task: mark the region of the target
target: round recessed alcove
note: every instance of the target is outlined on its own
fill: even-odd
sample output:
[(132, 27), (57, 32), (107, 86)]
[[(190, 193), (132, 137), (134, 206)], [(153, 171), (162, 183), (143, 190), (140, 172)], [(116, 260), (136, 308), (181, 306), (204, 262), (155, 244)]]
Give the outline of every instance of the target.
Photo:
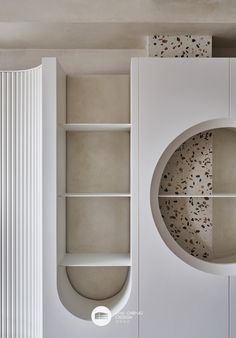
[(171, 142), (163, 153), (157, 164), (153, 175), (151, 187), (151, 206), (154, 220), (157, 228), (162, 238), (172, 252), (187, 263), (204, 271), (220, 274), (235, 275), (236, 271), (236, 156), (234, 156), (236, 144), (236, 122), (228, 120), (212, 120), (195, 126), (185, 131)]

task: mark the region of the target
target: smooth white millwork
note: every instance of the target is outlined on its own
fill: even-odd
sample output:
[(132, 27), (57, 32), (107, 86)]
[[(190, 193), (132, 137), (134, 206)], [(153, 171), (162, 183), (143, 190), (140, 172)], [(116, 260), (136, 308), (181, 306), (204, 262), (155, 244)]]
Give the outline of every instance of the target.
[(80, 253), (78, 254), (66, 254), (63, 258), (59, 264), (59, 265), (64, 266), (102, 266), (129, 266), (131, 265), (130, 256), (129, 254), (102, 254), (94, 253), (96, 254), (88, 253)]
[(0, 109), (1, 113), (0, 124), (1, 135), (0, 140), (0, 182), (1, 188), (0, 203), (1, 207), (0, 256), (0, 288), (1, 306), (0, 327), (1, 337), (19, 337), (42, 338), (42, 332), (42, 200), (42, 119), (42, 94), (41, 90), (42, 76), (41, 66), (33, 69), (22, 71), (7, 71), (0, 72)]
[(129, 131), (131, 128), (131, 124), (88, 124), (76, 124), (72, 123), (74, 124), (65, 124), (64, 127), (66, 131)]
[[(165, 338), (169, 337), (182, 338), (188, 337), (191, 330), (191, 338), (207, 337), (222, 338), (229, 337), (229, 305), (228, 274), (235, 273), (236, 269), (232, 264), (225, 264), (205, 262), (192, 256), (181, 248), (172, 237), (163, 221), (157, 200), (161, 177), (165, 167), (172, 154), (186, 140), (199, 132), (205, 131), (210, 129), (236, 126), (229, 118), (230, 94), (229, 96), (230, 83), (229, 79), (230, 65), (228, 59), (211, 58), (207, 59), (147, 58), (133, 59), (132, 68), (132, 81), (138, 82), (138, 93), (132, 96), (132, 103), (137, 106), (139, 121), (139, 229), (140, 233), (139, 268), (139, 304), (144, 316), (140, 317), (139, 328), (140, 337), (155, 338), (157, 329), (160, 337)], [(154, 221), (153, 216), (157, 210), (159, 217)], [(231, 200), (227, 198), (226, 205)], [(157, 165), (160, 171), (156, 171)], [(214, 199), (220, 202), (220, 198)]]

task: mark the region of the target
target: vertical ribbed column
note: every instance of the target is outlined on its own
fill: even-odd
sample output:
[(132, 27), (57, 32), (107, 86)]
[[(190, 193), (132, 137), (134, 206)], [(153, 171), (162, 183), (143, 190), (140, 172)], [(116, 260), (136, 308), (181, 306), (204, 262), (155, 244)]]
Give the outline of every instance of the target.
[(41, 136), (42, 132), (41, 81), (41, 66), (31, 70), (7, 72), (0, 72), (0, 185), (1, 224), (0, 233), (0, 269), (1, 273), (0, 284), (0, 327), (1, 337), (28, 338), (42, 338), (42, 199), (42, 141)]

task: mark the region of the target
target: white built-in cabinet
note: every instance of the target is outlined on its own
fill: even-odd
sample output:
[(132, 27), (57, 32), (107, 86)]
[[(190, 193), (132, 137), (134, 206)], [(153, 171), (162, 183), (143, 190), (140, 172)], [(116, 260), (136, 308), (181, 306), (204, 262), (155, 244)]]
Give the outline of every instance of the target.
[[(79, 336), (96, 337), (153, 338), (157, 336), (163, 338), (233, 338), (236, 334), (235, 318), (236, 312), (236, 270), (234, 258), (234, 171), (228, 168), (234, 165), (234, 157), (229, 154), (234, 150), (236, 119), (236, 61), (232, 59), (178, 59), (138, 58), (131, 61), (131, 116), (126, 94), (129, 90), (128, 76), (95, 76), (67, 77), (54, 58), (43, 60), (43, 257), (43, 324), (44, 338), (75, 338)], [(172, 183), (179, 179), (186, 182), (186, 176), (199, 175), (195, 167), (191, 173), (182, 168), (180, 176), (174, 174), (178, 169), (180, 150), (186, 150), (182, 157), (191, 152), (196, 139), (203, 139), (203, 155), (198, 148), (197, 164), (210, 148), (210, 163), (203, 162), (213, 170), (195, 190), (189, 182), (176, 190), (169, 187), (165, 175), (172, 177)], [(195, 212), (195, 207), (203, 213), (200, 217), (209, 219), (211, 231), (217, 221), (217, 232), (204, 232), (199, 253), (185, 245), (184, 228), (173, 234), (169, 209), (172, 204), (178, 205), (180, 221), (185, 220)], [(105, 305), (111, 308), (113, 316), (110, 325), (99, 328), (90, 321), (90, 313), (95, 305)], [(205, 240), (212, 250), (210, 255), (205, 255)], [(221, 239), (222, 235), (231, 239), (228, 246)], [(185, 201), (192, 198), (193, 211)], [(194, 231), (199, 230), (197, 222)]]
[[(174, 59), (142, 58), (133, 60), (132, 67), (136, 89), (132, 97), (139, 120), (139, 267), (140, 285), (139, 302), (143, 315), (140, 319), (140, 337), (184, 338), (190, 337), (226, 338), (235, 336), (236, 328), (234, 323), (236, 292), (235, 273), (236, 269), (235, 250), (235, 209), (236, 197), (235, 193), (234, 152), (236, 137), (236, 103), (235, 99), (236, 71), (236, 63), (234, 59)], [(211, 251), (206, 253), (206, 244)], [(189, 165), (191, 159), (196, 165)]]

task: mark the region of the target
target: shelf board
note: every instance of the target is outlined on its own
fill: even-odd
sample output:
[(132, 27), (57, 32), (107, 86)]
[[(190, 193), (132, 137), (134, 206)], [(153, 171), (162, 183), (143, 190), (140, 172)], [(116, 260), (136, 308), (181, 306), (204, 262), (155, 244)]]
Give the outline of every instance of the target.
[(95, 124), (79, 123), (77, 124), (74, 123), (70, 124), (64, 124), (64, 129), (67, 131), (129, 131), (131, 128), (131, 124)]
[(65, 255), (59, 264), (61, 266), (73, 267), (92, 266), (96, 267), (101, 266), (131, 266), (130, 254), (120, 254), (116, 253), (114, 254), (92, 253), (80, 253), (78, 254), (65, 254)]
[(236, 255), (230, 255), (232, 256), (228, 256), (217, 258), (212, 259), (210, 262), (215, 263), (228, 264), (232, 263), (236, 263)]
[(191, 197), (196, 198), (205, 198), (203, 197), (212, 198), (232, 198), (236, 197), (236, 194), (228, 193), (215, 193), (213, 194), (207, 194), (195, 195), (191, 195), (177, 194), (179, 195), (173, 194), (162, 194), (158, 195), (158, 197), (163, 198), (187, 198)]
[(81, 197), (131, 197), (131, 194), (127, 193), (67, 193), (63, 196), (66, 197), (78, 198)]

